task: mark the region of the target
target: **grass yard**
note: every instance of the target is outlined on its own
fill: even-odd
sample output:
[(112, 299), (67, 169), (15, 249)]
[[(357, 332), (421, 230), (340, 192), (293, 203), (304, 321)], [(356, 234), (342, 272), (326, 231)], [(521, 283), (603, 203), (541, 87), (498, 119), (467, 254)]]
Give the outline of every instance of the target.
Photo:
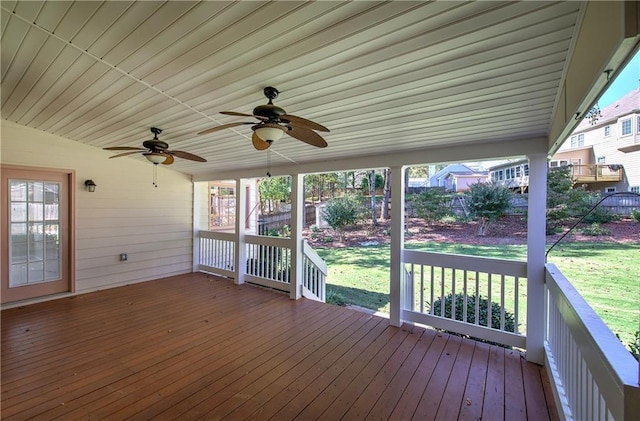
[[(640, 249), (637, 245), (610, 243), (580, 243), (576, 242), (557, 245), (549, 255), (549, 262), (556, 264), (596, 312), (615, 333), (619, 334), (625, 345), (633, 341), (633, 333), (639, 329), (640, 319)], [(327, 281), (327, 294), (339, 294), (347, 304), (353, 304), (389, 314), (389, 257), (390, 249), (388, 245), (379, 246), (316, 249), (319, 255), (326, 260), (329, 270)], [(521, 260), (526, 260), (526, 245), (476, 246), (472, 245), (430, 242), (410, 244), (406, 248), (429, 251)]]

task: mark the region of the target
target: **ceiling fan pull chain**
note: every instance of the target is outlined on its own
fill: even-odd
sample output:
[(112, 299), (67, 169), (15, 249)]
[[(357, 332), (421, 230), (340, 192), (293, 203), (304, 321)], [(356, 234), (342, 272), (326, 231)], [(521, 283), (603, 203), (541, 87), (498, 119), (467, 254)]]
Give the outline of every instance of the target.
[(153, 166), (153, 183), (154, 187), (158, 188), (157, 179), (157, 166), (159, 165), (154, 163)]
[(266, 174), (270, 179), (271, 175), (271, 171), (270, 173), (271, 167), (271, 152), (269, 148), (267, 151), (267, 172)]

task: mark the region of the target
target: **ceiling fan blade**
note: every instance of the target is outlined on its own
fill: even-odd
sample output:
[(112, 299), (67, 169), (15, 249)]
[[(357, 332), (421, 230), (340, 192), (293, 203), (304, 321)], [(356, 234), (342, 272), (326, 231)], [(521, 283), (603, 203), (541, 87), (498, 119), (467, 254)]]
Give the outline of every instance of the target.
[(233, 111), (221, 111), (220, 113), (225, 115), (238, 116), (250, 117), (254, 117), (258, 118), (258, 117), (251, 114), (242, 113)]
[(330, 130), (324, 126), (320, 124), (304, 118), (292, 115), (285, 114), (280, 117), (281, 120), (287, 121), (293, 126), (305, 128), (314, 130), (318, 131), (329, 132)]
[(323, 148), (327, 146), (326, 141), (322, 137), (312, 130), (304, 128), (298, 127), (292, 127), (291, 130), (286, 131), (287, 134), (297, 139), (313, 146)]
[(143, 151), (147, 150), (145, 148), (135, 147), (124, 146), (120, 146), (118, 147), (106, 147), (102, 149), (107, 150), (122, 150), (139, 151)]
[(136, 154), (140, 152), (140, 151), (144, 151), (147, 149), (142, 149), (140, 150), (139, 150), (127, 152), (122, 153), (109, 157), (110, 159), (113, 158), (121, 157)]
[(255, 149), (260, 150), (265, 150), (269, 148), (271, 144), (263, 140), (254, 132), (252, 136), (252, 143)]
[(228, 128), (243, 125), (250, 124), (252, 125), (257, 123), (254, 122), (237, 122), (233, 123), (229, 123), (214, 127), (197, 133), (198, 135), (202, 135), (211, 133), (220, 130)]
[(167, 152), (165, 161), (162, 162), (163, 165), (169, 165), (173, 163), (174, 161), (174, 156)]
[(207, 162), (206, 159), (190, 153), (182, 151), (164, 151), (171, 155), (177, 156), (177, 157), (194, 161), (201, 162)]

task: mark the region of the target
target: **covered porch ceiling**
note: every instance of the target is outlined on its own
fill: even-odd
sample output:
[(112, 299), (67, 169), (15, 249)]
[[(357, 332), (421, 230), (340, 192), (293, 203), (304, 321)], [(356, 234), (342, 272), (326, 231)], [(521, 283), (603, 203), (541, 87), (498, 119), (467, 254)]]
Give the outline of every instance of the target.
[[(149, 127), (163, 128), (161, 137), (171, 148), (195, 153), (209, 160), (206, 164), (177, 159), (172, 168), (202, 180), (224, 175), (265, 173), (266, 153), (252, 148), (250, 124), (198, 137), (197, 132), (224, 123), (253, 120), (218, 114), (225, 109), (250, 114), (255, 106), (267, 103), (262, 88), (272, 85), (281, 91), (275, 103), (294, 115), (317, 121), (332, 130), (325, 137), (329, 146), (321, 150), (286, 136), (271, 147), (271, 166), (295, 172), (329, 169), (327, 163), (366, 159), (374, 165), (401, 155), (407, 164), (430, 162), (430, 151), (454, 148), (501, 151), (504, 156), (549, 151), (578, 122), (572, 117), (587, 110), (608, 83), (605, 69), (617, 71), (637, 46), (637, 15), (635, 2), (391, 2), (160, 2), (83, 2), (1, 1), (2, 46), (2, 119), (96, 147), (137, 146), (152, 137)], [(107, 159), (113, 152), (95, 150)]]

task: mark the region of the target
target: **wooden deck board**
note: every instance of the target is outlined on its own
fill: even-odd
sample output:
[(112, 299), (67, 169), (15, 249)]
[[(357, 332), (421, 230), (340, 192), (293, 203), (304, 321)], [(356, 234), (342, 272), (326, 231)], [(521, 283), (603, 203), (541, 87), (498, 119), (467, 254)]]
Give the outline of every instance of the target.
[(304, 299), (295, 301), (282, 294), (247, 285), (237, 286), (224, 279), (195, 273), (1, 311), (1, 416), (3, 420), (24, 419), (220, 419), (392, 419), (516, 419), (516, 415), (532, 420), (558, 419), (553, 405), (548, 409), (548, 383), (544, 369), (523, 360), (519, 353), (413, 326), (391, 327), (387, 319)]

